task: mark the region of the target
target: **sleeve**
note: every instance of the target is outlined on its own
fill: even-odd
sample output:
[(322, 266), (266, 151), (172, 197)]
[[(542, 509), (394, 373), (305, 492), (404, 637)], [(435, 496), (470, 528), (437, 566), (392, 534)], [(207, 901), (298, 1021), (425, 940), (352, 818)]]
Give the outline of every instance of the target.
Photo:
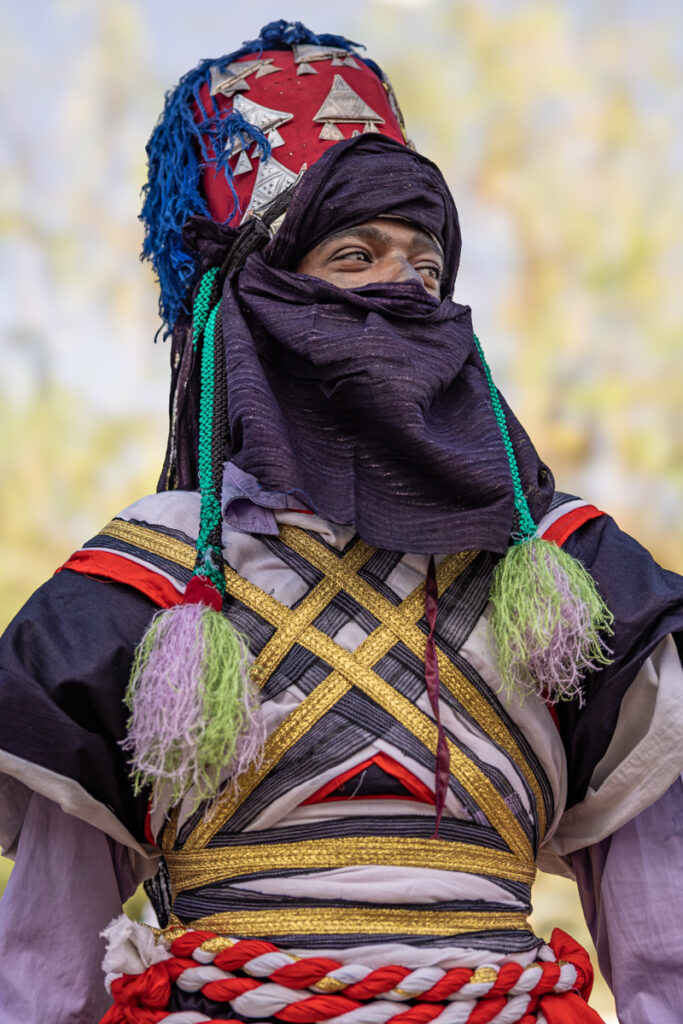
[[(683, 682), (679, 656), (671, 643), (671, 656), (664, 665), (656, 653), (668, 635), (673, 635), (679, 650), (683, 625), (683, 578), (660, 567), (643, 547), (622, 531), (609, 516), (603, 515), (587, 522), (568, 538), (564, 546), (569, 553), (581, 561), (593, 577), (600, 592), (614, 616), (614, 634), (607, 640), (612, 652), (612, 662), (603, 669), (588, 676), (585, 681), (585, 706), (579, 707), (576, 701), (561, 703), (556, 707), (568, 766), (568, 786), (567, 809), (583, 801), (592, 783), (596, 767), (605, 756), (613, 740), (625, 697), (634, 682), (643, 671), (648, 675), (647, 663), (650, 658), (649, 677), (664, 669), (668, 687), (679, 687)], [(660, 793), (672, 782), (676, 773), (673, 768)], [(683, 736), (679, 736), (680, 748), (683, 752)]]
[(34, 793), (29, 799), (16, 857), (16, 862), (0, 904), (0, 1024), (41, 1024), (45, 1021), (98, 1021), (110, 1004), (105, 988), (101, 965), (105, 946), (100, 934), (135, 888), (129, 859), (124, 848), (87, 823), (63, 812), (55, 803)]
[(129, 587), (64, 570), (38, 590), (15, 618), (0, 641), (0, 841), (6, 854), (13, 857), (32, 791), (57, 803), (64, 811), (99, 828), (116, 841), (127, 845), (139, 864), (141, 878), (153, 868), (145, 862), (151, 851), (144, 838), (146, 799), (134, 796), (129, 782), (125, 758), (119, 744), (125, 733), (127, 713), (122, 701), (135, 648), (156, 609), (153, 601)]
[(571, 856), (584, 912), (598, 955), (601, 970), (614, 994), (620, 1023), (627, 1024), (655, 1021), (659, 1024), (678, 1024), (683, 1003), (683, 974), (680, 969), (680, 950), (683, 943), (683, 891), (680, 883), (683, 866), (683, 780), (679, 777), (663, 796), (606, 839)]

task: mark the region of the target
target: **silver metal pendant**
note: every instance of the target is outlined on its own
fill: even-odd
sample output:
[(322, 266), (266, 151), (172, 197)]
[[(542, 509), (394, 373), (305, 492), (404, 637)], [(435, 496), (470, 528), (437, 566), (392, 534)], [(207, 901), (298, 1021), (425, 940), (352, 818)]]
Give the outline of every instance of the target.
[(335, 74), (332, 86), (322, 105), (313, 120), (317, 122), (326, 121), (339, 122), (384, 123), (384, 119), (370, 107), (346, 81), (341, 75)]
[(364, 126), (363, 133), (378, 133), (378, 129), (373, 122), (367, 122)]
[(323, 140), (332, 141), (339, 141), (344, 139), (344, 136), (340, 129), (332, 122), (325, 122), (321, 131), (320, 132), (318, 137)]
[(389, 79), (385, 77), (383, 80), (383, 85), (389, 101), (390, 106), (401, 128), (405, 140), (408, 141), (403, 115), (394, 91)]
[(267, 138), (268, 142), (270, 143), (271, 149), (279, 148), (285, 144), (284, 140), (277, 129), (273, 129), (267, 133)]
[[(285, 219), (286, 211), (285, 211), (267, 225), (264, 219), (268, 211), (269, 203), (256, 209), (250, 208), (242, 219), (241, 223), (244, 223), (248, 218), (253, 216), (256, 219), (260, 219), (268, 231), (270, 237), (274, 237)], [(308, 166), (306, 162), (304, 162), (291, 187), (295, 187), (303, 176)], [(274, 198), (276, 200), (277, 194)]]
[(262, 66), (257, 71), (254, 78), (258, 79), (276, 72), (283, 70), (283, 69), (271, 63), (272, 59), (268, 59), (268, 61), (261, 62)]
[(256, 211), (261, 207), (265, 205), (287, 188), (299, 177), (272, 157), (260, 161), (250, 202), (243, 220), (252, 212)]
[(353, 56), (349, 54), (344, 60), (343, 63), (345, 66), (357, 69), (360, 69), (360, 65), (356, 61)]
[(231, 97), (238, 92), (249, 91), (250, 87), (244, 79), (229, 75), (227, 76), (223, 73), (219, 73), (214, 76), (215, 68), (211, 67), (211, 73), (212, 77), (210, 89), (211, 95), (221, 94), (227, 97)]
[(247, 153), (243, 149), (240, 154), (236, 165), (233, 172), (234, 175), (239, 175), (250, 172), (253, 169), (251, 161)]
[(258, 104), (241, 95), (237, 95), (234, 100), (233, 109), (237, 110), (249, 123), (261, 130), (264, 134), (280, 127), (292, 119), (294, 115), (288, 112), (278, 110)]
[(315, 74), (317, 75), (318, 73), (313, 66), (307, 63), (300, 63), (297, 68), (297, 75)]
[(295, 64), (308, 63), (322, 60), (346, 58), (349, 54), (346, 49), (314, 44), (294, 44), (292, 50)]
[(283, 69), (273, 65), (273, 58), (249, 61), (235, 62), (228, 65), (226, 69), (222, 69), (219, 65), (213, 65), (210, 70), (211, 78), (210, 93), (214, 95), (220, 93), (228, 98), (238, 92), (250, 91), (250, 87), (246, 80), (251, 74), (255, 74), (256, 79)]

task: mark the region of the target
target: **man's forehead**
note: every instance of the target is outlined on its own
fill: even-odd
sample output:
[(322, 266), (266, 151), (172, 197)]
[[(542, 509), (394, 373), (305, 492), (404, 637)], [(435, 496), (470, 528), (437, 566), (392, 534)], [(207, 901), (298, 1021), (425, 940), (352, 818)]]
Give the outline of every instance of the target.
[(443, 250), (436, 238), (428, 231), (414, 222), (406, 219), (391, 217), (377, 218), (372, 220), (338, 230), (327, 236), (320, 244), (324, 245), (350, 236), (388, 244), (394, 241), (394, 235), (388, 228), (393, 225), (406, 229), (410, 234), (410, 244), (412, 248), (426, 247), (443, 257)]

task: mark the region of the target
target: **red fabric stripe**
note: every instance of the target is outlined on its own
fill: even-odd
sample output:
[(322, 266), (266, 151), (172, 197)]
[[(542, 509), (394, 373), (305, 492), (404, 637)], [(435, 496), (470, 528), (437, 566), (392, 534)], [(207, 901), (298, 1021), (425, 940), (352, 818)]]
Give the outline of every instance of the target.
[(73, 554), (56, 572), (67, 569), (97, 578), (126, 584), (144, 594), (160, 607), (169, 608), (182, 602), (183, 596), (169, 580), (154, 571), (131, 560), (122, 555), (106, 551), (82, 549)]
[[(324, 801), (326, 797), (344, 783), (372, 764), (374, 758), (369, 758), (359, 764), (352, 767), (339, 775), (325, 784), (310, 797), (303, 801), (302, 805), (314, 804), (319, 803)], [(336, 799), (346, 799), (343, 797)]]
[(590, 520), (606, 514), (593, 505), (586, 505), (569, 512), (557, 519), (542, 535), (543, 540), (551, 541), (562, 547), (568, 538), (581, 526)]
[(549, 691), (545, 690), (540, 693), (541, 698), (545, 703), (558, 733), (561, 733), (561, 729), (558, 711), (556, 705), (552, 703)]
[[(342, 795), (337, 796), (335, 795), (325, 797), (323, 800), (308, 800), (304, 803), (339, 802), (347, 801), (350, 799), (357, 799), (380, 801), (395, 800), (399, 801), (416, 802), (417, 798), (411, 794), (390, 793), (382, 794), (375, 793), (353, 798)], [(432, 795), (430, 799), (418, 801), (426, 804), (434, 805), (435, 801)]]
[(144, 827), (144, 833), (146, 838), (149, 843), (155, 846), (157, 845), (156, 840), (153, 834), (151, 826), (151, 800), (148, 804), (145, 816)]
[(388, 774), (400, 781), (413, 797), (390, 794), (368, 796), (363, 799), (415, 799), (421, 802), (433, 805), (435, 801), (434, 795), (427, 786), (414, 776), (411, 772), (388, 755), (380, 752), (345, 771), (323, 786), (310, 797), (303, 801), (301, 805), (315, 804), (323, 802), (330, 802), (349, 799), (344, 796), (330, 796), (338, 787), (374, 763)]

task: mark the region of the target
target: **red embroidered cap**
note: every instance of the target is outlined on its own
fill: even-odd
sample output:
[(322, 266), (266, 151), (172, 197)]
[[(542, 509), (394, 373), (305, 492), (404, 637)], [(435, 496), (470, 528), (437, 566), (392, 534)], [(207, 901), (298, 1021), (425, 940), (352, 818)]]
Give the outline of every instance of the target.
[[(222, 119), (235, 110), (265, 135), (271, 147), (271, 155), (264, 160), (258, 143), (236, 138), (232, 144), (229, 164), (243, 219), (253, 210), (265, 205), (293, 183), (301, 172), (336, 142), (364, 132), (379, 132), (405, 144), (406, 138), (402, 117), (388, 78), (379, 75), (356, 54), (330, 45), (296, 44), (289, 50), (267, 50), (223, 65), (219, 62), (211, 67), (211, 83), (203, 83), (199, 91), (201, 109), (194, 107), (198, 123), (219, 114)], [(209, 165), (202, 175), (202, 186), (213, 219), (222, 223), (233, 214), (234, 197), (223, 170)], [(207, 150), (216, 157), (210, 137), (206, 139)]]
[(222, 58), (204, 60), (183, 76), (177, 86), (167, 93), (164, 108), (147, 145), (148, 175), (141, 217), (146, 227), (142, 256), (152, 262), (160, 284), (160, 314), (169, 332), (182, 314), (189, 313), (189, 297), (197, 280), (197, 255), (186, 245), (182, 232), (188, 219), (199, 214), (237, 227), (251, 211), (264, 206), (287, 188), (332, 145), (359, 132), (380, 132), (400, 142), (407, 142), (401, 114), (386, 74), (372, 61), (361, 56), (357, 45), (338, 35), (314, 33), (303, 24), (280, 19), (264, 26), (258, 36)]

